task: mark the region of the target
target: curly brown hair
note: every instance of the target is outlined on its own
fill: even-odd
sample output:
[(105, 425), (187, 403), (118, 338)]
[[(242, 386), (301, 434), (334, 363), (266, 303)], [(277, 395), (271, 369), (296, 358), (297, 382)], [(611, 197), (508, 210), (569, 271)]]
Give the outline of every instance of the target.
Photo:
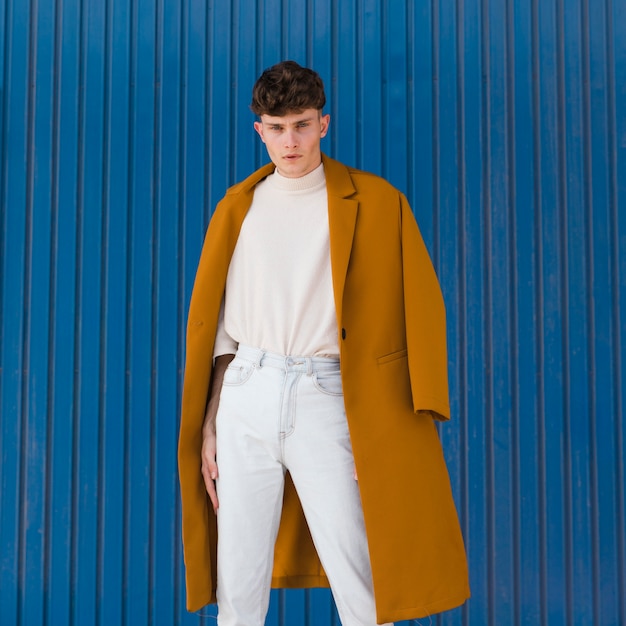
[(287, 60), (266, 69), (257, 80), (253, 88), (250, 109), (258, 116), (265, 114), (273, 116), (282, 116), (289, 113), (299, 113), (307, 109), (315, 109), (321, 111), (326, 101), (323, 82), (320, 77), (315, 71), (301, 66), (296, 62)]

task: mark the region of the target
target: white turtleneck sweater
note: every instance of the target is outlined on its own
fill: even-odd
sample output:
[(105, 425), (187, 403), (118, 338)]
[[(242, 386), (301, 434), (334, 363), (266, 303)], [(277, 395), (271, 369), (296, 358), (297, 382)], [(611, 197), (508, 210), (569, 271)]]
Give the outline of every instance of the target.
[(229, 268), (213, 356), (234, 353), (239, 343), (281, 354), (297, 356), (338, 356), (339, 352), (331, 273), (326, 183), (323, 164), (301, 178), (285, 178), (276, 171), (256, 186), (252, 203), (244, 221)]

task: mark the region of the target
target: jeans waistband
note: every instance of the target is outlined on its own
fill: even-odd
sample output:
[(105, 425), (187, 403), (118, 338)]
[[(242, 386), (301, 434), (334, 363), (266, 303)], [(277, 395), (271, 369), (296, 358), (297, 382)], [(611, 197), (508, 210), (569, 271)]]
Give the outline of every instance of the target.
[(317, 371), (339, 371), (339, 357), (326, 357), (314, 356), (312, 357), (284, 355), (245, 345), (239, 344), (236, 356), (245, 360), (252, 362), (259, 367), (271, 367), (287, 371), (299, 371), (311, 374)]

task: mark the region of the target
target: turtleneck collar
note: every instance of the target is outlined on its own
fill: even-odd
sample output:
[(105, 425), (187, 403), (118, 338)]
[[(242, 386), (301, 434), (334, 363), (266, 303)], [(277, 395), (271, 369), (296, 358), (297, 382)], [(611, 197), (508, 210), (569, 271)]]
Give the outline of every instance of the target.
[(277, 169), (266, 179), (275, 187), (285, 191), (301, 191), (310, 190), (325, 183), (325, 176), (323, 164), (321, 163), (317, 168), (305, 175), (297, 178), (290, 178), (282, 176)]

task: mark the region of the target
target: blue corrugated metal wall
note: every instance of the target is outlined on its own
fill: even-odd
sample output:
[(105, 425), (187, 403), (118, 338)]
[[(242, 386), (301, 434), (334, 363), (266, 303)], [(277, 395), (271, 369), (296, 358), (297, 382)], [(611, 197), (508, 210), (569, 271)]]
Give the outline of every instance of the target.
[[(261, 69), (285, 57), (312, 65), (323, 75), (328, 91), (333, 128), (324, 150), (350, 164), (385, 175), (409, 196), (442, 280), (449, 313), (450, 365), (454, 419), (441, 432), (468, 548), (473, 596), (466, 606), (437, 619), (438, 624), (626, 624), (625, 359), (626, 299), (626, 0), (27, 0), (0, 0), (0, 412), (0, 624), (5, 625), (211, 624), (211, 618), (185, 614), (176, 469), (176, 446), (186, 308), (205, 226), (223, 190), (266, 160), (247, 107), (251, 85)], [(273, 592), (269, 624), (336, 624), (329, 593)]]

